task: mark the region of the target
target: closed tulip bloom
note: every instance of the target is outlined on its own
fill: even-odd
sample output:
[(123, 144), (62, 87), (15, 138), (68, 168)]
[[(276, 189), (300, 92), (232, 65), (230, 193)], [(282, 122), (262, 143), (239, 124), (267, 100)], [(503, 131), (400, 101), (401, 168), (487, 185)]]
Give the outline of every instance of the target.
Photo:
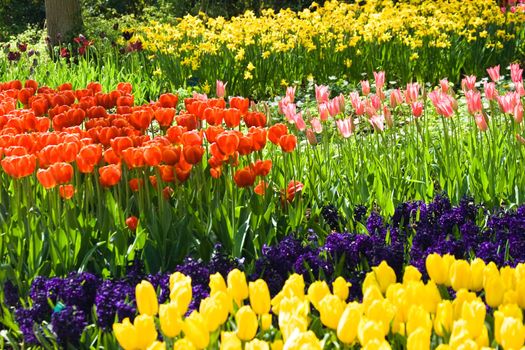
[(470, 285), (470, 277), (471, 275), (470, 266), (468, 262), (464, 260), (457, 260), (451, 265), (450, 269), (449, 274), (452, 287), (455, 291), (462, 289), (468, 289)]
[(409, 336), (413, 332), (419, 328), (423, 328), (429, 331), (433, 330), (432, 329), (432, 322), (429, 313), (424, 309), (421, 306), (415, 305), (410, 308), (408, 314), (406, 326), (406, 331)]
[(330, 291), (328, 286), (326, 282), (324, 281), (314, 281), (309, 287), (307, 293), (308, 299), (317, 310), (319, 310), (319, 303), (326, 295), (330, 294)]
[(316, 336), (312, 331), (302, 332), (296, 331), (290, 335), (290, 336), (286, 341), (284, 345), (283, 350), (302, 350), (306, 349), (311, 350), (322, 350), (321, 342), (319, 340)]
[(182, 328), (183, 320), (182, 322), (181, 314), (176, 303), (171, 302), (169, 303), (160, 305), (159, 312), (159, 317), (161, 329), (164, 335), (170, 338), (177, 336), (180, 332)]
[(463, 303), (462, 307), (461, 318), (467, 322), (467, 328), (470, 334), (474, 339), (480, 336), (483, 329), (485, 319), (486, 311), (485, 304), (478, 300)]
[(394, 270), (385, 262), (387, 261), (382, 261), (380, 265), (372, 268), (375, 274), (377, 281), (379, 284), (382, 293), (385, 294), (387, 289), (390, 284), (396, 283), (396, 276)]
[(387, 340), (383, 339), (381, 340), (377, 339), (373, 339), (373, 340), (369, 342), (363, 347), (362, 346), (362, 350), (391, 350), (391, 347)]
[(436, 284), (446, 284), (449, 279), (449, 272), (448, 267), (444, 261), (443, 257), (436, 253), (434, 253), (427, 256), (426, 261), (426, 269), (429, 276)]
[(136, 286), (136, 293), (135, 291), (137, 307), (140, 314), (144, 314), (152, 316), (156, 315), (158, 311), (158, 302), (156, 292), (152, 284), (148, 281), (144, 280)]
[(234, 270), (230, 271), (227, 277), (227, 286), (228, 292), (232, 297), (237, 306), (241, 306), (244, 299), (248, 298), (249, 294), (248, 286), (246, 281), (246, 277), (244, 273), (237, 269), (232, 269)]
[(454, 319), (454, 314), (452, 304), (449, 300), (444, 300), (438, 304), (434, 321), (434, 329), (437, 335), (442, 337), (446, 334), (451, 332)]
[(143, 314), (145, 315), (140, 315), (135, 318), (134, 323), (136, 334), (137, 344), (136, 342), (136, 347), (140, 349), (147, 349), (157, 338), (157, 332), (154, 320), (152, 316), (147, 315)]
[(210, 275), (209, 288), (210, 286), (210, 296), (219, 291), (222, 291), (226, 292), (227, 290), (226, 283), (222, 275), (218, 272), (217, 273)]
[(253, 339), (253, 340), (245, 344), (245, 350), (270, 350), (268, 343), (262, 340), (257, 339)]
[(363, 309), (362, 305), (356, 302), (352, 302), (347, 305), (339, 321), (337, 329), (337, 336), (339, 340), (346, 344), (350, 344), (354, 342), (357, 336), (357, 331), (359, 322), (363, 314)]
[(113, 323), (113, 331), (116, 338), (120, 346), (125, 350), (132, 349), (136, 349), (138, 341), (137, 338), (138, 336), (135, 329), (134, 325), (130, 323), (129, 318), (125, 318), (122, 323)]
[(500, 330), (500, 334), (501, 340), (500, 344), (502, 345), (504, 350), (509, 350), (520, 349), (524, 345), (525, 337), (525, 328), (522, 322), (514, 318), (510, 317), (505, 317), (501, 325)]
[(409, 281), (420, 281), (422, 275), (417, 268), (414, 267), (409, 265), (405, 269), (405, 271), (403, 277), (403, 284), (409, 283), (407, 282)]
[(284, 346), (284, 344), (282, 340), (280, 339), (276, 340), (271, 344), (271, 350), (282, 350)]
[(407, 350), (430, 350), (430, 339), (431, 333), (428, 329), (423, 327), (420, 327), (415, 330), (408, 336), (407, 343)]
[(368, 343), (373, 340), (383, 340), (385, 336), (383, 329), (381, 324), (367, 319), (363, 317), (359, 320), (358, 329), (358, 337), (360, 344), (364, 346)]
[(242, 345), (241, 341), (237, 336), (235, 332), (221, 332), (220, 350), (242, 350)]
[(471, 270), (471, 275), (469, 289), (476, 292), (481, 291), (483, 288), (483, 272), (486, 266), (485, 262), (481, 259), (477, 258), (473, 259), (470, 264)]
[(319, 309), (321, 322), (327, 327), (333, 329), (337, 329), (338, 324), (342, 314), (345, 308), (345, 303), (340, 299), (336, 296), (329, 294), (324, 297), (319, 303)]
[(253, 310), (259, 315), (267, 314), (270, 310), (271, 304), (270, 293), (267, 285), (265, 281), (261, 279), (259, 279), (254, 282), (249, 282), (249, 294), (250, 304)]
[(514, 268), (513, 268), (509, 266), (505, 266), (500, 269), (500, 274), (503, 282), (505, 286), (505, 290), (512, 290), (516, 289), (516, 274)]
[(261, 315), (261, 329), (264, 331), (270, 329), (272, 325), (272, 314), (268, 313), (266, 314)]
[(384, 334), (388, 334), (392, 324), (392, 322), (396, 317), (397, 309), (390, 301), (386, 299), (373, 301), (368, 308), (364, 310), (367, 318), (382, 325)]
[(185, 338), (181, 338), (174, 343), (173, 349), (182, 350), (196, 350), (196, 348), (195, 346), (189, 339)]
[(192, 294), (191, 277), (186, 276), (179, 272), (176, 272), (170, 276), (170, 300), (176, 303), (178, 306), (179, 311), (181, 315), (185, 314), (192, 299)]
[(183, 321), (182, 329), (184, 333), (186, 338), (192, 342), (195, 347), (199, 349), (203, 349), (207, 347), (210, 339), (208, 330), (204, 319), (202, 315), (196, 311), (194, 311)]
[(254, 338), (257, 332), (258, 326), (257, 317), (254, 311), (249, 306), (245, 305), (240, 308), (237, 312), (235, 316), (237, 327), (237, 336), (242, 340), (246, 341), (250, 340)]
[(166, 350), (166, 344), (163, 342), (159, 341), (155, 341), (146, 349), (149, 350)]
[(485, 300), (487, 304), (491, 307), (495, 308), (499, 306), (503, 301), (503, 299), (505, 288), (502, 278), (499, 274), (493, 276), (489, 278), (485, 285)]
[(349, 293), (349, 287), (351, 287), (351, 283), (346, 281), (343, 277), (337, 277), (335, 281), (332, 284), (333, 294), (340, 298), (342, 301), (346, 301), (348, 297)]
[[(460, 346), (465, 346), (468, 342), (472, 342), (476, 348), (473, 349), (477, 349), (477, 345), (472, 339), (467, 327), (467, 322), (464, 320), (458, 320), (454, 322), (452, 332), (450, 338), (449, 343), (452, 349), (456, 349)], [(469, 346), (467, 349), (471, 349)]]

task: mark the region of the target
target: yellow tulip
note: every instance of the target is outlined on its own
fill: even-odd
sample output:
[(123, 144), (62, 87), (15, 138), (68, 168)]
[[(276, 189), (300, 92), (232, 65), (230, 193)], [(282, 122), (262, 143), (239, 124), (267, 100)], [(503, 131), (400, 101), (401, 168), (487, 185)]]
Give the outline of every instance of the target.
[(286, 341), (284, 345), (283, 350), (301, 350), (305, 349), (312, 350), (322, 350), (321, 344), (319, 340), (312, 331), (303, 332), (295, 331), (290, 336)]
[(368, 319), (381, 324), (382, 325), (384, 334), (386, 334), (389, 332), (392, 321), (395, 317), (397, 312), (396, 308), (390, 301), (386, 299), (373, 301), (367, 310), (364, 311)]
[(456, 291), (463, 289), (468, 289), (470, 286), (471, 273), (470, 266), (468, 262), (464, 260), (457, 260), (452, 263), (449, 272), (450, 281), (452, 288)]
[(495, 274), (486, 281), (485, 286), (485, 300), (487, 304), (491, 307), (495, 308), (499, 306), (503, 301), (504, 294), (505, 288), (502, 278), (499, 274)]
[(482, 290), (483, 288), (483, 273), (485, 269), (486, 265), (484, 261), (482, 259), (476, 258), (475, 259), (471, 261), (470, 265), (471, 269), (471, 276), (469, 289), (473, 291), (478, 292)]
[(363, 294), (369, 287), (374, 286), (378, 288), (380, 291), (380, 287), (378, 282), (376, 278), (376, 276), (374, 272), (370, 272), (368, 273), (367, 273), (364, 280), (362, 284), (362, 288)]
[(120, 345), (124, 350), (133, 349), (137, 348), (137, 334), (134, 325), (130, 323), (129, 318), (125, 318), (121, 323), (113, 323), (113, 331), (117, 340)]
[(272, 314), (268, 313), (269, 314), (265, 314), (261, 315), (261, 329), (264, 331), (270, 329), (272, 325)]
[(525, 309), (525, 277), (521, 277), (517, 282), (516, 290), (517, 298), (517, 302), (519, 306), (523, 309)]
[(499, 270), (494, 262), (489, 262), (486, 266), (483, 272), (483, 286), (485, 289), (486, 284), (490, 278), (497, 276), (500, 276)]
[(283, 294), (288, 297), (296, 296), (300, 298), (304, 298), (305, 294), (304, 295), (305, 284), (303, 276), (298, 274), (294, 273), (286, 280), (282, 290)]
[(149, 281), (144, 280), (136, 286), (136, 291), (135, 291), (137, 307), (140, 314), (144, 314), (152, 316), (156, 315), (158, 311), (158, 302), (156, 292), (153, 286)]
[(192, 294), (191, 277), (186, 276), (179, 272), (176, 272), (170, 276), (170, 300), (177, 304), (180, 315), (184, 315), (187, 311), (190, 303), (192, 299)]
[(432, 329), (432, 322), (429, 313), (425, 309), (418, 305), (413, 305), (410, 309), (408, 315), (406, 326), (406, 333), (409, 335), (415, 331), (419, 328), (423, 328), (430, 332)]
[(173, 349), (182, 350), (196, 350), (196, 348), (194, 344), (188, 339), (187, 338), (183, 338), (178, 340), (174, 343)]
[(422, 275), (418, 269), (410, 265), (405, 267), (405, 271), (403, 277), (403, 284), (408, 284), (406, 283), (410, 281), (414, 281), (416, 282), (421, 280)]
[(438, 345), (435, 349), (436, 350), (450, 350), (450, 346), (447, 344), (442, 344)]
[(326, 295), (330, 294), (330, 291), (328, 286), (326, 282), (324, 281), (315, 281), (310, 285), (308, 289), (307, 294), (309, 300), (316, 309), (319, 310), (319, 303)]
[(275, 340), (271, 345), (271, 350), (282, 350), (284, 346), (284, 345), (283, 341), (279, 339), (280, 340)]
[(525, 337), (525, 328), (522, 322), (514, 318), (510, 317), (505, 317), (502, 322), (500, 330), (501, 344), (504, 350), (516, 349), (520, 349), (524, 345)]
[(345, 303), (335, 295), (329, 294), (324, 297), (319, 303), (319, 309), (321, 322), (327, 327), (333, 329), (337, 329), (338, 323), (341, 316), (345, 308)]
[(378, 300), (382, 300), (384, 299), (382, 294), (378, 286), (373, 285), (364, 290), (363, 295), (363, 304), (365, 311), (366, 312), (373, 301)]
[(350, 344), (354, 342), (357, 336), (357, 331), (359, 322), (363, 314), (363, 306), (356, 302), (350, 302), (346, 307), (339, 321), (337, 329), (337, 336), (339, 340), (346, 344)]
[(241, 341), (237, 336), (235, 332), (221, 332), (221, 335), (220, 350), (242, 350), (242, 345)]
[(472, 338), (476, 338), (480, 336), (484, 326), (486, 311), (485, 304), (478, 300), (463, 303), (462, 307), (461, 318), (466, 321), (466, 326)]
[(246, 341), (250, 340), (254, 338), (257, 332), (258, 326), (257, 317), (255, 313), (251, 308), (251, 307), (246, 305), (241, 307), (237, 312), (235, 316), (237, 327), (237, 336), (242, 340)]
[(369, 342), (361, 349), (366, 350), (391, 350), (390, 344), (384, 339), (380, 340), (378, 339), (374, 339)]
[(337, 277), (333, 283), (332, 282), (333, 294), (335, 295), (341, 299), (342, 301), (346, 301), (348, 297), (349, 293), (349, 288), (352, 284), (351, 283), (346, 281), (343, 277)]
[(431, 333), (428, 329), (423, 327), (419, 327), (412, 332), (408, 337), (407, 342), (407, 350), (430, 350), (430, 341)]
[(164, 342), (156, 341), (155, 341), (146, 349), (149, 350), (166, 350), (166, 344)]
[(443, 300), (438, 304), (434, 321), (434, 329), (437, 335), (443, 337), (451, 332), (454, 318), (453, 308), (452, 303), (448, 300)]
[(487, 326), (483, 325), (481, 333), (475, 340), (477, 345), (481, 348), (486, 347), (489, 345), (489, 338)]
[(230, 271), (227, 277), (228, 285), (227, 284), (228, 293), (230, 294), (237, 306), (241, 306), (244, 299), (248, 298), (249, 294), (248, 286), (246, 280), (245, 274), (238, 269), (234, 269)]
[(171, 302), (169, 303), (160, 305), (159, 313), (159, 317), (161, 329), (164, 335), (170, 338), (177, 336), (181, 332), (183, 322), (181, 317), (178, 308), (177, 304)]
[(245, 344), (245, 350), (270, 350), (268, 343), (262, 340), (257, 339), (253, 339), (253, 340)]
[(387, 261), (382, 261), (379, 266), (371, 268), (375, 274), (376, 279), (380, 287), (382, 293), (384, 294), (390, 284), (396, 283), (396, 276), (394, 270), (385, 262)]
[(477, 297), (475, 293), (471, 292), (469, 292), (465, 289), (461, 289), (456, 293), (456, 297), (452, 302), (453, 309), (454, 313), (454, 319), (458, 319), (461, 317), (462, 307), (464, 302), (469, 302), (474, 300), (478, 298)]
[(186, 338), (193, 343), (194, 346), (199, 349), (203, 349), (207, 347), (209, 343), (210, 338), (206, 323), (202, 315), (196, 311), (193, 311), (189, 316), (185, 318), (182, 328)]
[(134, 320), (134, 325), (137, 336), (136, 341), (137, 339), (137, 347), (140, 349), (147, 349), (157, 338), (157, 332), (154, 321), (153, 317), (148, 315), (138, 315)]
[(468, 341), (473, 342), (477, 350), (477, 344), (472, 340), (467, 327), (466, 321), (462, 320), (454, 321), (452, 332), (450, 337), (449, 344), (452, 349), (456, 349), (460, 346), (467, 343)]
[(429, 276), (436, 284), (444, 284), (446, 285), (449, 280), (449, 272), (448, 267), (445, 262), (443, 257), (436, 253), (432, 253), (427, 256), (426, 261), (426, 269)]
[(254, 282), (249, 282), (249, 294), (250, 304), (253, 310), (259, 315), (267, 314), (270, 311), (271, 303), (270, 295), (268, 287), (265, 281), (261, 279), (259, 279)]
[(523, 314), (521, 308), (516, 304), (506, 304), (504, 305), (500, 305), (498, 309), (505, 317), (513, 317), (517, 319), (522, 322), (523, 320)]
[(206, 323), (209, 332), (213, 332), (221, 325), (226, 322), (229, 314), (229, 310), (226, 305), (225, 305), (219, 301), (221, 300), (215, 297), (219, 294), (217, 293), (212, 296), (202, 300), (199, 307), (199, 311)]
[(433, 314), (436, 312), (437, 305), (442, 299), (439, 290), (434, 282), (431, 279), (422, 289), (423, 294), (421, 295), (422, 305), (427, 311)]
[(363, 316), (359, 321), (358, 328), (358, 337), (360, 344), (364, 346), (369, 342), (373, 340), (383, 340), (385, 336), (382, 325), (380, 323), (369, 320)]
[(219, 291), (227, 292), (226, 282), (225, 281), (222, 275), (218, 272), (217, 273), (210, 275), (209, 288), (210, 286), (210, 296), (214, 294)]

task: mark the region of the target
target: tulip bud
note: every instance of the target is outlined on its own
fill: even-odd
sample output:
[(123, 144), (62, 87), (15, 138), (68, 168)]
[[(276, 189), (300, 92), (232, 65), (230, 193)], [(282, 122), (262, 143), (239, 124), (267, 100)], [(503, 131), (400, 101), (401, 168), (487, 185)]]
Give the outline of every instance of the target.
[(333, 293), (335, 295), (341, 299), (342, 301), (346, 301), (348, 297), (349, 293), (349, 287), (351, 287), (351, 283), (346, 281), (343, 277), (337, 277), (335, 281), (332, 283)]
[(218, 291), (222, 291), (226, 292), (227, 290), (226, 283), (222, 275), (218, 272), (217, 273), (210, 275), (210, 280), (209, 284), (210, 290), (210, 296), (217, 292)]
[(519, 349), (523, 346), (525, 339), (525, 328), (522, 322), (514, 318), (510, 317), (505, 317), (502, 322), (500, 330), (501, 344), (505, 350), (509, 349)]
[(145, 349), (154, 342), (157, 338), (157, 332), (154, 321), (153, 317), (148, 315), (140, 315), (135, 318), (134, 323), (137, 338), (136, 348)]
[(486, 266), (485, 262), (482, 259), (476, 258), (475, 259), (471, 261), (471, 276), (469, 289), (476, 292), (481, 291), (483, 288), (483, 272)]
[(410, 281), (420, 281), (422, 275), (417, 268), (414, 267), (409, 265), (405, 269), (405, 271), (403, 277), (403, 284), (407, 284), (409, 280)]
[(270, 295), (268, 287), (265, 281), (261, 279), (259, 279), (254, 282), (249, 282), (249, 294), (250, 304), (254, 311), (259, 315), (267, 314), (270, 311), (271, 303)]
[(431, 332), (427, 328), (419, 327), (412, 332), (409, 336), (407, 340), (407, 350), (411, 350), (430, 349), (430, 340)]
[(223, 350), (242, 350), (242, 344), (240, 340), (237, 336), (235, 332), (221, 332), (221, 342), (220, 349)]
[(254, 311), (250, 307), (246, 305), (241, 307), (237, 312), (235, 316), (237, 327), (237, 336), (242, 340), (246, 341), (250, 340), (254, 338), (257, 332), (258, 324), (256, 315)]
[(447, 285), (447, 281), (449, 281), (449, 268), (446, 264), (443, 257), (436, 253), (434, 253), (427, 256), (426, 261), (426, 267), (429, 277), (437, 284), (443, 284)]
[(408, 335), (409, 335), (417, 329), (419, 328), (423, 328), (430, 331), (432, 328), (432, 324), (431, 320), (430, 315), (425, 309), (418, 305), (414, 305), (409, 309), (406, 326), (406, 331)]
[(257, 339), (253, 339), (253, 340), (245, 344), (245, 350), (270, 350), (269, 344), (265, 342), (265, 341)]
[(467, 322), (466, 326), (470, 334), (474, 339), (480, 336), (483, 329), (485, 319), (486, 311), (485, 304), (478, 300), (463, 303), (462, 307), (461, 318)]
[(222, 304), (215, 296), (219, 295), (218, 293), (213, 296), (206, 298), (202, 300), (199, 307), (199, 311), (205, 321), (207, 328), (209, 332), (213, 332), (221, 325), (227, 320), (229, 314), (229, 310), (226, 305)]
[(185, 314), (192, 299), (192, 293), (191, 278), (188, 276), (186, 276), (179, 272), (176, 272), (170, 276), (170, 299), (177, 304), (179, 311), (181, 315)]
[(178, 340), (174, 343), (173, 349), (182, 350), (196, 350), (196, 348), (194, 344), (188, 339), (187, 338), (183, 338)]
[(363, 307), (360, 303), (352, 302), (347, 305), (339, 321), (337, 329), (337, 336), (339, 340), (346, 344), (350, 344), (356, 340), (357, 334), (358, 325), (361, 318), (363, 314)]
[(176, 303), (172, 302), (160, 305), (159, 312), (159, 316), (161, 329), (164, 335), (170, 338), (177, 336), (180, 332), (183, 324), (180, 312)]
[(301, 349), (316, 350), (323, 350), (320, 342), (312, 331), (303, 332), (295, 331), (285, 342), (283, 350)]
[(242, 306), (243, 299), (246, 299), (249, 295), (248, 284), (247, 286), (246, 278), (244, 273), (237, 269), (233, 269), (227, 276), (228, 286), (228, 292), (232, 297), (237, 306)]
[(121, 347), (126, 350), (128, 349), (132, 349), (136, 348), (137, 340), (137, 336), (134, 325), (130, 323), (129, 318), (125, 318), (122, 323), (113, 323), (113, 331), (116, 338)]
[(359, 322), (358, 327), (358, 338), (361, 345), (366, 346), (366, 344), (374, 340), (383, 340), (385, 336), (383, 330), (382, 325), (376, 322), (368, 320), (364, 317), (362, 317)]
[(434, 321), (434, 329), (437, 335), (444, 337), (446, 334), (451, 332), (454, 319), (454, 316), (452, 304), (449, 300), (444, 300), (438, 304)]
[(372, 268), (375, 274), (375, 276), (379, 284), (382, 293), (385, 294), (387, 289), (390, 284), (396, 283), (396, 276), (394, 270), (383, 260), (380, 265)]
[(319, 303), (319, 309), (321, 321), (326, 327), (333, 329), (337, 329), (338, 324), (345, 307), (345, 303), (340, 299), (336, 296), (329, 294), (324, 297)]
[(295, 273), (294, 272), (287, 280), (282, 290), (284, 293), (284, 295), (289, 297), (296, 296), (303, 300), (304, 297), (305, 283), (302, 275)]
[(208, 346), (210, 338), (206, 323), (202, 315), (196, 311), (193, 311), (189, 316), (185, 318), (182, 328), (186, 338), (192, 342), (197, 348), (202, 349), (206, 348)]
[(493, 276), (489, 278), (485, 285), (485, 300), (487, 304), (491, 307), (495, 308), (499, 306), (503, 301), (504, 292), (505, 288), (502, 278), (499, 274)]
[(166, 344), (163, 342), (159, 341), (155, 341), (146, 349), (149, 350), (166, 350)]
[(152, 316), (156, 315), (158, 311), (158, 302), (156, 292), (153, 286), (150, 282), (144, 280), (136, 286), (136, 301), (138, 310), (140, 314), (144, 314)]
[(272, 314), (268, 313), (269, 314), (265, 314), (261, 315), (261, 329), (264, 331), (270, 329), (270, 328), (272, 325)]
[(284, 345), (282, 340), (280, 339), (276, 340), (271, 344), (271, 350), (283, 350)]
[(314, 281), (309, 287), (307, 292), (308, 298), (308, 299), (317, 310), (319, 310), (319, 303), (326, 295), (330, 294), (330, 291), (328, 286), (326, 282), (324, 281)]
[(456, 292), (460, 289), (467, 289), (470, 285), (470, 277), (471, 273), (470, 270), (470, 266), (468, 262), (464, 260), (457, 260), (452, 263), (450, 269), (449, 274), (452, 287)]

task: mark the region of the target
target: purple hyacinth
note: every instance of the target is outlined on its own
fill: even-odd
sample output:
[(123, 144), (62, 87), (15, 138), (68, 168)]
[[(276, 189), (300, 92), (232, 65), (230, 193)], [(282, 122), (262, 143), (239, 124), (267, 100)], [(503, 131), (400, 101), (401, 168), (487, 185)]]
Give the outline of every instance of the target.
[(67, 346), (67, 344), (78, 345), (81, 336), (86, 326), (88, 325), (85, 314), (83, 311), (71, 306), (66, 306), (62, 310), (54, 312), (51, 317), (51, 321), (52, 329), (56, 336), (58, 344), (62, 346)]
[(4, 303), (9, 307), (16, 307), (20, 304), (20, 300), (18, 288), (10, 281), (7, 281), (4, 285), (3, 292), (4, 290)]

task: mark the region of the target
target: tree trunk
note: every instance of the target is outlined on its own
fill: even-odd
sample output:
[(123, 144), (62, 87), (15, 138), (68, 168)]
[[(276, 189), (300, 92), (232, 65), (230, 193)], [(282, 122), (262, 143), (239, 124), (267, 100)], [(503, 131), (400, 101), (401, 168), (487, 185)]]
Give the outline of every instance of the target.
[(82, 27), (83, 26), (81, 12), (80, 0), (45, 0), (46, 20), (47, 29), (50, 45), (54, 46), (62, 42), (67, 42), (71, 40), (73, 36), (79, 34)]

